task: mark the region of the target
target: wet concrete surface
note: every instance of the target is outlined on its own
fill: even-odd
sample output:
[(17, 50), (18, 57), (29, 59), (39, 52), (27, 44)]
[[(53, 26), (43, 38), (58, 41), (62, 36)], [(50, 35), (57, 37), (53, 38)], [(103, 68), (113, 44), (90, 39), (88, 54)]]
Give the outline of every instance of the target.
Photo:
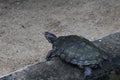
[[(90, 40), (95, 40), (120, 30), (120, 0), (0, 0), (0, 76), (4, 75), (28, 65), (38, 61), (44, 61), (45, 56), (51, 47), (51, 46), (44, 37), (43, 32), (48, 31), (54, 33), (59, 36), (60, 35), (70, 35), (72, 34), (77, 35), (81, 35), (85, 37)], [(119, 45), (116, 45), (116, 48), (119, 47)]]

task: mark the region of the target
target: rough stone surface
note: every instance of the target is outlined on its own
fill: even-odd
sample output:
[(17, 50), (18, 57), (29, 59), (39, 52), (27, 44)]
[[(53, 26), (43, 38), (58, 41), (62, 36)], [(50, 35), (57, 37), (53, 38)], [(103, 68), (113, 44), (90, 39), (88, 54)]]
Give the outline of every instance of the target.
[[(77, 66), (66, 63), (57, 58), (53, 58), (51, 61), (45, 62), (39, 62), (26, 67), (26, 68), (17, 71), (7, 75), (1, 78), (0, 79), (1, 80), (83, 80), (83, 71), (78, 68)], [(99, 40), (94, 41), (95, 44), (103, 49), (110, 54), (112, 53), (113, 54), (120, 55), (120, 32), (117, 33), (113, 34), (112, 34)], [(106, 64), (105, 62), (103, 70), (99, 69), (93, 71), (97, 74), (95, 75), (103, 73), (104, 70), (106, 72), (110, 70), (109, 64)], [(114, 80), (118, 80), (120, 79), (120, 75), (116, 76), (119, 78), (113, 78)]]
[(95, 44), (102, 49), (108, 53), (114, 55), (115, 56), (116, 55), (120, 55), (120, 32), (119, 32), (112, 34), (107, 37), (105, 37), (101, 39), (94, 41)]

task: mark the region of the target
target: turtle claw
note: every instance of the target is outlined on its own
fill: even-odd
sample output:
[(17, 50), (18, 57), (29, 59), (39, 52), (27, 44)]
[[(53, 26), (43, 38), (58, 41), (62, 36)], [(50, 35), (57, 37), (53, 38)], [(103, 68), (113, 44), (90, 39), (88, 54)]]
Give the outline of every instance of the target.
[(51, 59), (46, 57), (46, 61), (51, 61), (49, 60)]
[(45, 61), (50, 61), (50, 57), (51, 58), (49, 55), (51, 54), (48, 54), (45, 59), (47, 60)]

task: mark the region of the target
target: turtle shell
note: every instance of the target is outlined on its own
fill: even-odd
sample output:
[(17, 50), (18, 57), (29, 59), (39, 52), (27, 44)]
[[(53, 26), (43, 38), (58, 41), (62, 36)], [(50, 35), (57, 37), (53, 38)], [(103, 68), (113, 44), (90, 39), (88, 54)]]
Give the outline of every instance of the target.
[(60, 56), (60, 58), (66, 61), (67, 62), (69, 62), (73, 64), (82, 65), (89, 65), (94, 64), (92, 65), (96, 64), (99, 64), (102, 60), (103, 62), (103, 57), (106, 57), (104, 56), (108, 57), (105, 55), (105, 52), (100, 49), (93, 44), (93, 43), (86, 39), (80, 36), (72, 35), (68, 35), (70, 36), (62, 36), (57, 39), (53, 44), (53, 48), (56, 48), (57, 50), (56, 54)]

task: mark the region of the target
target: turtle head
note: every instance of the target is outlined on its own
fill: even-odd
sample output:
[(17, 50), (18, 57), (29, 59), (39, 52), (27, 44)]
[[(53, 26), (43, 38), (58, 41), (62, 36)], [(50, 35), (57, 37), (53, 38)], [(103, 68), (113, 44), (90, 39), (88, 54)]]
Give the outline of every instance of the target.
[(55, 35), (49, 32), (45, 32), (44, 35), (47, 40), (51, 43), (53, 44), (56, 40), (57, 38)]

